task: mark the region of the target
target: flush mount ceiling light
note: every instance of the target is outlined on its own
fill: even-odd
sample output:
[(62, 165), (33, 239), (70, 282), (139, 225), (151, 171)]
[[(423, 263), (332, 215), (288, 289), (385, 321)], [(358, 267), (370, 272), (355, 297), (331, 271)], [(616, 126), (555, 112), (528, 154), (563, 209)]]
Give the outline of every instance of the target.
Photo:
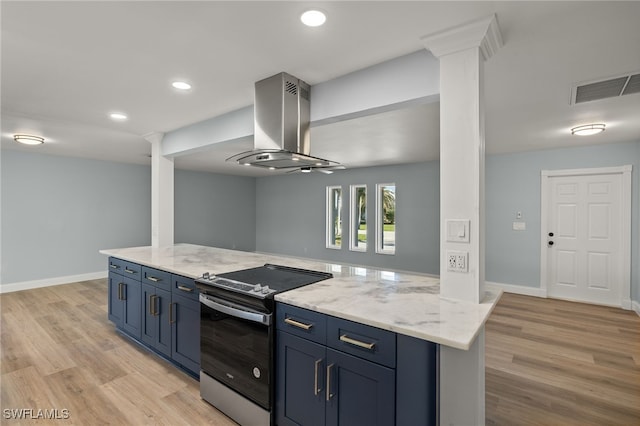
[(585, 136), (592, 135), (603, 132), (605, 129), (605, 124), (590, 124), (588, 125), (584, 125), (572, 128), (570, 134), (575, 135)]
[(127, 115), (120, 113), (111, 113), (110, 116), (111, 119), (118, 121), (123, 121), (128, 119)]
[(315, 27), (320, 26), (324, 24), (326, 20), (326, 15), (322, 11), (316, 10), (308, 10), (302, 14), (300, 18), (302, 22), (306, 25), (311, 27)]
[(43, 144), (44, 142), (44, 138), (37, 136), (21, 134), (16, 134), (13, 139), (17, 142), (28, 145), (36, 145)]
[(189, 90), (191, 89), (191, 85), (185, 82), (181, 81), (174, 81), (172, 84), (172, 86), (176, 89), (184, 91)]

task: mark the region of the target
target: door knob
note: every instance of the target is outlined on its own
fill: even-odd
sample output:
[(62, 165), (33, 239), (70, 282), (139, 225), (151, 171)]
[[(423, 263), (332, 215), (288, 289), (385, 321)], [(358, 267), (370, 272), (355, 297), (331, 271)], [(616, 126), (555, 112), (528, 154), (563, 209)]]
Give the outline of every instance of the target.
[(554, 233), (553, 232), (549, 232), (548, 235), (549, 237), (553, 237), (554, 235)]
[(553, 246), (554, 244), (554, 242), (553, 241), (549, 241), (548, 244), (548, 246)]

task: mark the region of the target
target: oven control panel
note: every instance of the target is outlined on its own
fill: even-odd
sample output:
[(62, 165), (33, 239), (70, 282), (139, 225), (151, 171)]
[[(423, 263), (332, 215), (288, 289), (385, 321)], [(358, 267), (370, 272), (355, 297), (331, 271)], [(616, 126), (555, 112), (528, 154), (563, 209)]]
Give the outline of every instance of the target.
[(276, 290), (272, 289), (267, 285), (246, 283), (226, 278), (215, 276), (205, 272), (202, 277), (197, 281), (213, 286), (238, 292), (260, 298), (266, 297), (276, 292)]

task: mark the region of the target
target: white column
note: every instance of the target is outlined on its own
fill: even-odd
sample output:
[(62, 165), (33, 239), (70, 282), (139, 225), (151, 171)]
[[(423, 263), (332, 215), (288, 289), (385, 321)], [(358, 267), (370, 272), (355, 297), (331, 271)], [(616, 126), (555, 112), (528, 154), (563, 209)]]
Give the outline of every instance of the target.
[[(440, 188), (441, 192), (440, 201), (440, 289), (442, 297), (480, 304), (484, 296), (484, 158), (485, 154), (484, 123), (483, 63), (501, 47), (502, 41), (495, 16), (490, 16), (422, 38), (424, 44), (440, 61)], [(440, 365), (439, 412), (441, 425), (485, 425), (485, 344), (483, 327), (469, 351), (440, 346)], [(461, 255), (466, 261), (466, 271), (448, 271), (449, 255)]]
[[(502, 44), (496, 19), (493, 15), (460, 26), (423, 37), (424, 44), (440, 61), (440, 224), (440, 290), (443, 297), (480, 303), (484, 296), (484, 134), (483, 64)], [(451, 256), (459, 268), (461, 262), (465, 264), (461, 270), (449, 271)]]
[(152, 176), (151, 225), (152, 247), (164, 247), (174, 245), (174, 162), (172, 158), (167, 158), (162, 155), (162, 140), (164, 135), (161, 133), (153, 133), (144, 136), (152, 145)]

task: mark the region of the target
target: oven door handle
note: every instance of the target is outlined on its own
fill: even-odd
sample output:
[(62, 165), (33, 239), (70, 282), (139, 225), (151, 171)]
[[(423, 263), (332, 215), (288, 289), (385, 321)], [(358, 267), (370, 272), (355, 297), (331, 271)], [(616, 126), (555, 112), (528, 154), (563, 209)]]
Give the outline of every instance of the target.
[(210, 308), (226, 314), (230, 316), (270, 326), (272, 318), (272, 314), (266, 314), (251, 310), (240, 305), (204, 294), (200, 294), (199, 297), (200, 302)]

